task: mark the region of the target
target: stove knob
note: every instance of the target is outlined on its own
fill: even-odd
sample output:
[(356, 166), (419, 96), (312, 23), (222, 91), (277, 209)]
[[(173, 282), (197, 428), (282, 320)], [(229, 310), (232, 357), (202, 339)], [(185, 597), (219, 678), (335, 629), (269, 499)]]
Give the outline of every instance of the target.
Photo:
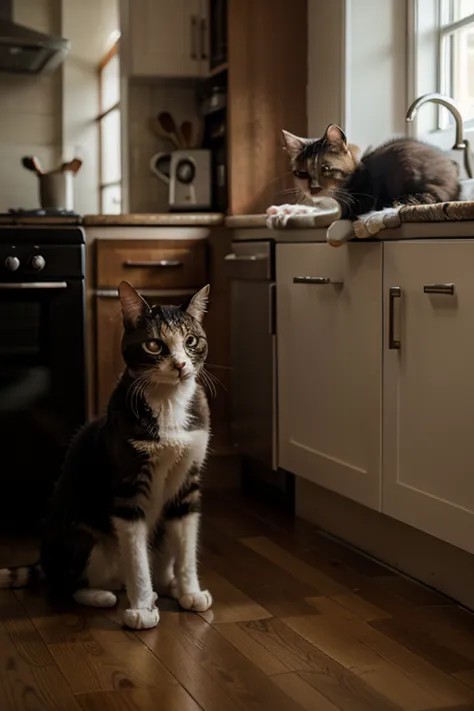
[(5, 259), (5, 266), (8, 270), (13, 272), (17, 270), (20, 266), (20, 260), (15, 256), (10, 256)]
[(33, 269), (37, 271), (41, 271), (46, 266), (46, 262), (43, 256), (41, 255), (36, 255), (32, 258), (31, 263), (31, 265)]

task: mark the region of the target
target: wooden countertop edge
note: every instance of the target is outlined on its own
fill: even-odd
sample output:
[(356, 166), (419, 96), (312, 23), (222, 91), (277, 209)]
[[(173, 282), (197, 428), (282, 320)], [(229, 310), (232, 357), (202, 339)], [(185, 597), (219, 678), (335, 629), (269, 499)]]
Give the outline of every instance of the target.
[(132, 214), (110, 215), (84, 215), (83, 222), (83, 226), (124, 226), (179, 227), (197, 227), (221, 225), (224, 221), (224, 215), (220, 213), (197, 213), (187, 214), (183, 213), (171, 214)]

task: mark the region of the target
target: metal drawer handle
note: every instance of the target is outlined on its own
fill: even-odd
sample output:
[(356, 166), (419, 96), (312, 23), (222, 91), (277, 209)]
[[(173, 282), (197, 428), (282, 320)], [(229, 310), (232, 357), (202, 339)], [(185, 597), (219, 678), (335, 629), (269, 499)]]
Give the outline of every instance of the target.
[(122, 265), (126, 268), (170, 268), (168, 267), (174, 268), (183, 266), (183, 262), (176, 260), (168, 260), (146, 261), (141, 261), (125, 260)]
[[(195, 289), (181, 289), (183, 290), (175, 289), (145, 289), (139, 288), (138, 291), (144, 297), (157, 297), (165, 299), (163, 300), (174, 298), (185, 298), (191, 296), (195, 293)], [(109, 298), (118, 300), (119, 297), (117, 289), (97, 289), (94, 293), (97, 298)]]
[(424, 293), (429, 294), (440, 294), (454, 296), (455, 291), (455, 287), (453, 283), (447, 283), (441, 284), (427, 284), (423, 286)]
[(233, 253), (225, 255), (224, 260), (227, 261), (234, 261), (251, 262), (255, 261), (268, 259), (267, 255), (237, 255)]
[(394, 311), (395, 299), (401, 298), (401, 287), (390, 287), (389, 292), (389, 350), (396, 350), (400, 349), (400, 341), (394, 337)]
[(297, 276), (293, 278), (293, 284), (304, 284), (327, 285), (341, 285), (344, 283), (341, 281), (336, 281), (326, 277)]
[(58, 289), (66, 289), (68, 285), (64, 280), (60, 282), (34, 282), (0, 283), (0, 290), (32, 290), (47, 289), (51, 290)]

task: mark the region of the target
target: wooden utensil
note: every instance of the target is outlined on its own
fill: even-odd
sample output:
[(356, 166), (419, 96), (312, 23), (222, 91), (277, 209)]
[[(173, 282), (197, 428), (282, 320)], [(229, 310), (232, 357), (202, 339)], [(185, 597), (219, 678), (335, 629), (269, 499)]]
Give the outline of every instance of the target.
[(163, 131), (176, 146), (178, 149), (183, 147), (178, 135), (178, 130), (174, 119), (170, 113), (165, 111), (159, 113), (157, 118), (159, 124)]
[(193, 148), (193, 125), (191, 121), (183, 121), (181, 125), (180, 130), (182, 140), (184, 148)]
[(156, 118), (151, 118), (149, 121), (149, 126), (151, 130), (156, 136), (160, 138), (168, 141), (176, 148), (181, 148), (181, 144), (177, 143), (169, 134), (162, 129)]
[(82, 165), (82, 160), (77, 158), (75, 158), (69, 162), (63, 163), (61, 170), (64, 171), (69, 171), (73, 173), (75, 176), (80, 169)]
[(39, 175), (44, 174), (39, 159), (33, 156), (26, 156), (22, 158), (22, 165), (27, 169)]

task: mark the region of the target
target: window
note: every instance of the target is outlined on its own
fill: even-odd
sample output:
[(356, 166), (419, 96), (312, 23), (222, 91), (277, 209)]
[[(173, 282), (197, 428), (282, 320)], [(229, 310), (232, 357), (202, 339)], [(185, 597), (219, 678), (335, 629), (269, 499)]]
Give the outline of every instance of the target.
[(100, 155), (99, 160), (100, 209), (102, 214), (117, 214), (121, 212), (122, 195), (121, 174), (121, 132), (120, 109), (120, 71), (118, 47), (116, 42), (99, 66), (99, 115), (98, 119)]
[[(440, 92), (453, 98), (459, 109), (465, 121), (474, 121), (474, 0), (440, 0), (440, 25), (439, 32), (440, 44), (439, 48), (440, 70)], [(446, 128), (452, 120), (444, 108), (440, 114), (440, 128)]]

